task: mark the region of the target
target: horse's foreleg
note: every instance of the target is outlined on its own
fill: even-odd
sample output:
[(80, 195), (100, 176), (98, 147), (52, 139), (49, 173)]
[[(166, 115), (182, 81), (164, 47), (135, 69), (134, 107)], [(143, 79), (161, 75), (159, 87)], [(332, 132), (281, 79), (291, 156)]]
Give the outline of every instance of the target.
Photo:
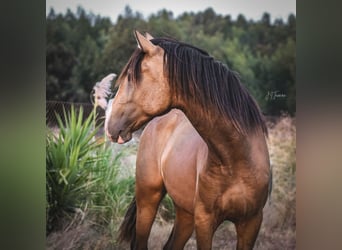
[(193, 231), (194, 227), (194, 220), (193, 215), (189, 213), (183, 209), (178, 207), (176, 207), (176, 216), (173, 229), (172, 230), (171, 234), (165, 246), (164, 245), (164, 250), (174, 250), (183, 249), (186, 243), (190, 237)]
[(147, 191), (146, 188), (141, 196), (137, 191), (137, 207), (136, 230), (136, 242), (135, 249), (147, 249), (148, 242), (148, 238), (157, 212), (159, 204), (165, 194), (165, 190), (149, 190)]
[(211, 249), (212, 245), (212, 240), (214, 232), (217, 226), (216, 225), (215, 219), (213, 213), (209, 213), (204, 207), (205, 206), (201, 205), (197, 204), (195, 208), (195, 226), (197, 245), (197, 249), (202, 250), (207, 250)]
[(235, 225), (237, 233), (237, 245), (236, 249), (241, 250), (249, 250), (253, 249), (254, 244), (258, 235), (262, 221), (262, 217), (263, 217), (262, 211), (261, 211), (253, 217), (247, 220), (242, 221), (235, 223)]

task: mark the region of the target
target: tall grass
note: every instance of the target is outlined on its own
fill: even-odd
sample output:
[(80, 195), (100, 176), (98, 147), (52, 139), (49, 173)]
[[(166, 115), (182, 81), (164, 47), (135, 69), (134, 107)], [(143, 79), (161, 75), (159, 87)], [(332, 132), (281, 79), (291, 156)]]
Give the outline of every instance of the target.
[(270, 129), (269, 140), (269, 147), (270, 157), (273, 173), (273, 188), (269, 204), (273, 208), (272, 215), (269, 216), (266, 223), (270, 223), (269, 226), (277, 228), (293, 228), (295, 225), (296, 189), (296, 128), (294, 124), (294, 120), (290, 117), (284, 116)]
[(134, 178), (120, 179), (119, 176), (121, 165), (120, 159), (126, 154), (124, 150), (114, 154), (112, 149), (105, 144), (104, 140), (95, 138), (101, 124), (95, 127), (95, 112), (90, 115), (86, 118), (83, 117), (83, 109), (81, 108), (77, 113), (73, 106), (68, 114), (64, 111), (64, 123), (61, 117), (57, 115), (59, 133), (55, 134), (48, 130), (46, 141), (46, 172), (47, 194), (47, 233), (57, 230), (65, 230), (69, 228), (73, 225), (79, 224), (86, 218), (93, 221), (94, 224), (106, 227), (111, 225), (115, 219), (121, 216), (130, 200), (134, 191)]

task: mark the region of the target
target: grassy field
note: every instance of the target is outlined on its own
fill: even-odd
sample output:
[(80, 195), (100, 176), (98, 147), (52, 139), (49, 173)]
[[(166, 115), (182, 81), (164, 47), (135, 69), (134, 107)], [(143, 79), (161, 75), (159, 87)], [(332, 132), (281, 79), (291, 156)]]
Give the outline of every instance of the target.
[[(107, 194), (96, 197), (102, 202), (86, 201), (87, 207), (82, 203), (79, 208), (58, 218), (57, 226), (50, 224), (51, 229), (47, 235), (47, 249), (129, 249), (128, 245), (118, 245), (115, 240), (118, 229), (129, 201), (132, 196), (132, 180), (134, 180), (134, 173), (137, 145), (140, 137), (136, 135), (132, 142), (126, 145), (112, 144), (105, 150), (109, 150), (111, 157), (106, 164), (114, 164), (116, 170), (113, 181), (107, 180), (109, 184), (103, 185), (104, 191), (113, 190)], [(273, 189), (269, 200), (266, 204), (264, 210), (264, 220), (254, 249), (296, 249), (296, 150), (296, 132), (295, 119), (288, 117), (282, 117), (275, 122), (268, 122), (269, 132), (268, 142), (273, 175)], [(149, 242), (149, 249), (161, 249), (168, 237), (172, 227), (172, 220), (173, 212), (169, 198), (163, 202), (153, 226)], [(235, 249), (236, 235), (233, 224), (227, 221), (222, 224), (215, 233), (213, 244), (213, 249)], [(196, 249), (195, 235), (193, 235), (184, 249)], [(121, 185), (121, 190), (116, 186)], [(105, 205), (103, 200), (107, 201)]]

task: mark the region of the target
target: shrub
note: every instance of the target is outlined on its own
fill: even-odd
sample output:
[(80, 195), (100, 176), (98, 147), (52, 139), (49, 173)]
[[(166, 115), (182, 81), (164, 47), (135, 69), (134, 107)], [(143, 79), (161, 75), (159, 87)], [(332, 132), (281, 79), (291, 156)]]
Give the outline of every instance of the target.
[(46, 145), (46, 172), (47, 194), (47, 233), (61, 228), (65, 224), (65, 220), (72, 222), (76, 219), (76, 215), (81, 214), (81, 222), (86, 215), (96, 218), (96, 224), (109, 224), (113, 217), (121, 216), (130, 200), (131, 195), (134, 191), (134, 179), (131, 178), (119, 180), (118, 176), (120, 165), (120, 158), (125, 154), (124, 150), (114, 155), (110, 147), (106, 145), (104, 141), (96, 139), (96, 135), (101, 125), (95, 126), (94, 111), (85, 120), (82, 107), (77, 113), (73, 106), (67, 115), (64, 109), (64, 123), (59, 115), (57, 115), (59, 130), (59, 134), (54, 134), (48, 130)]

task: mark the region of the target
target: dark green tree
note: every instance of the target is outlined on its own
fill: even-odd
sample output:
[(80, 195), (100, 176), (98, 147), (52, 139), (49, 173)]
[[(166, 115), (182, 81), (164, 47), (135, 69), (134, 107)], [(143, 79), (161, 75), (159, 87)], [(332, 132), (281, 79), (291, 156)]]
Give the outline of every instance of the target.
[[(194, 45), (205, 50), (211, 55), (224, 63), (233, 70), (238, 72), (243, 82), (256, 98), (265, 114), (278, 115), (285, 112), (295, 115), (295, 108), (296, 104), (295, 69), (296, 17), (291, 13), (286, 20), (277, 19), (272, 23), (270, 14), (265, 12), (259, 20), (246, 20), (245, 16), (241, 14), (234, 20), (230, 15), (223, 16), (216, 13), (212, 7), (198, 12), (185, 12), (176, 18), (171, 11), (163, 9), (145, 18), (141, 13), (133, 11), (128, 5), (114, 23), (109, 19), (85, 11), (82, 7), (78, 7), (76, 14), (69, 10), (64, 14), (56, 13), (52, 8), (47, 16), (46, 34), (47, 38), (46, 55), (46, 71), (47, 99), (78, 102), (88, 102), (90, 92), (94, 84), (107, 74), (112, 73), (119, 74), (137, 45), (133, 35), (135, 29), (143, 32), (147, 31), (156, 37), (161, 36), (169, 36)], [(283, 96), (272, 100), (267, 97), (269, 93), (276, 93)]]

